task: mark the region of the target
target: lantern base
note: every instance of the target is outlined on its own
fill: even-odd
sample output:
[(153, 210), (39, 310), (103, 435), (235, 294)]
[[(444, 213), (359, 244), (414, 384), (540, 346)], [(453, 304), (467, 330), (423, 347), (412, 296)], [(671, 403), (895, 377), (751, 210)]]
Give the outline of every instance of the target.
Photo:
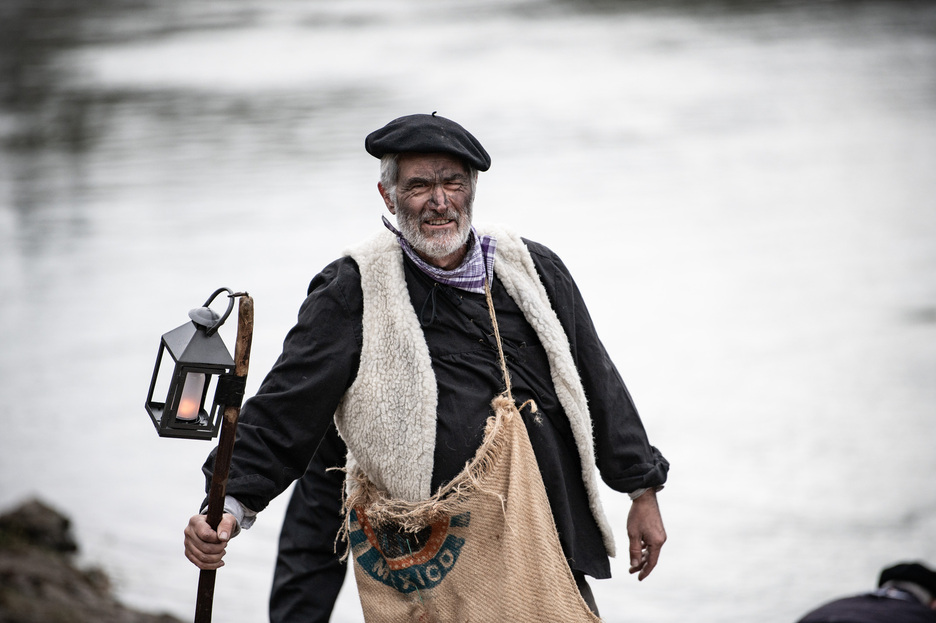
[(167, 416), (164, 412), (166, 406), (162, 403), (150, 403), (145, 406), (160, 437), (168, 437), (210, 440), (217, 436), (219, 429), (219, 419), (213, 422), (208, 413), (202, 410), (196, 419), (189, 421)]

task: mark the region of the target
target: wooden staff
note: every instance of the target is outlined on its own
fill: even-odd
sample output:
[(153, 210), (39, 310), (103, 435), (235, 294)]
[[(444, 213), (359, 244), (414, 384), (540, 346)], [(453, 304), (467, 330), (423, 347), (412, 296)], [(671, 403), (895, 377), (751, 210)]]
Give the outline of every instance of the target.
[[(207, 522), (216, 531), (223, 516), (226, 483), (228, 478), (233, 452), (236, 430), (240, 409), (240, 400), (236, 406), (226, 406), (223, 413), (223, 418), (209, 493), (209, 499), (207, 511)], [(241, 381), (245, 383), (248, 371), (253, 329), (253, 300), (246, 292), (232, 295), (240, 298), (238, 310), (238, 325), (234, 357), (235, 363), (234, 375)], [(210, 623), (211, 620), (216, 570), (200, 570), (194, 623)]]

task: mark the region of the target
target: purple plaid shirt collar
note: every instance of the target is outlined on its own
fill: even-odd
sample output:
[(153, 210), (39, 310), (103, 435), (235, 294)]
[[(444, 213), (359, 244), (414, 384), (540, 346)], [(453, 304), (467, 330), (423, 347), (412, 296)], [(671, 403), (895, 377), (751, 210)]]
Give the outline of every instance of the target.
[(472, 225), (469, 241), (469, 250), (463, 262), (456, 268), (449, 271), (430, 265), (417, 254), (403, 236), (386, 218), (382, 217), (384, 225), (397, 236), (401, 247), (406, 255), (426, 274), (437, 282), (474, 293), (484, 293), (485, 276), (490, 281), (493, 277), (493, 270), (496, 248), (496, 239), (492, 236), (480, 236)]

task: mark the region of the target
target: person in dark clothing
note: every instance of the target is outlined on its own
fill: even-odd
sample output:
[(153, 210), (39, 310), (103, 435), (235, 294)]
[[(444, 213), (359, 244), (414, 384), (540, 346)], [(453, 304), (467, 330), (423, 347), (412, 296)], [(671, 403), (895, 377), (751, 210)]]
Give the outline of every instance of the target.
[(269, 603), (270, 623), (287, 623), (299, 621), (306, 623), (328, 623), (346, 574), (346, 565), (335, 551), (335, 544), (341, 525), (341, 490), (344, 480), (344, 472), (328, 469), (344, 466), (346, 449), (335, 427), (331, 425), (302, 478), (297, 480), (287, 508), (279, 538), (278, 551)]
[(881, 570), (877, 590), (836, 600), (817, 608), (799, 619), (798, 623), (936, 623), (936, 573), (921, 563), (902, 562)]
[[(590, 596), (584, 577), (608, 578), (615, 545), (597, 493), (596, 468), (605, 484), (633, 499), (627, 522), (631, 571), (642, 581), (655, 567), (666, 536), (655, 495), (666, 480), (669, 464), (649, 441), (626, 387), (597, 335), (574, 279), (557, 255), (544, 246), (502, 230), (476, 230), (471, 223), (477, 172), (487, 170), (491, 159), (473, 136), (456, 123), (433, 114), (401, 117), (367, 137), (366, 149), (381, 160), (379, 191), (399, 230), (384, 219), (387, 230), (326, 267), (311, 283), (297, 323), (285, 340), (283, 352), (257, 393), (242, 409), (227, 491), (226, 513), (216, 532), (197, 514), (185, 530), (186, 557), (202, 569), (220, 568), (227, 541), (307, 469), (334, 420), (355, 466), (396, 499), (421, 501), (453, 479), (473, 456), (481, 441), (492, 398), (503, 390), (504, 378), (485, 292), (491, 295), (516, 403), (536, 402), (539, 413), (523, 415), (563, 553), (584, 597)], [(289, 547), (300, 550), (295, 512), (300, 512), (306, 487), (297, 487), (284, 536)], [(324, 522), (309, 532), (320, 552), (334, 524)], [(283, 586), (290, 585), (304, 566), (285, 561)], [(205, 464), (206, 476), (213, 470), (213, 454)]]

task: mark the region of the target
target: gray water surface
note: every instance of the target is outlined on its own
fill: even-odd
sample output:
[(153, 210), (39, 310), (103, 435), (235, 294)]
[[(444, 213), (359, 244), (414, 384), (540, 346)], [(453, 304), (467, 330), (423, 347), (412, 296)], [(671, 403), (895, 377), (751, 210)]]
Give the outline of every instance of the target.
[[(658, 569), (642, 584), (626, 574), (626, 559), (615, 560), (614, 579), (594, 584), (605, 621), (782, 623), (833, 597), (870, 588), (881, 567), (901, 558), (936, 562), (936, 115), (936, 11), (930, 4), (889, 2), (749, 3), (481, 1), (111, 3), (103, 0), (80, 12), (6, 2), (0, 20), (0, 272), (0, 506), (38, 494), (73, 516), (85, 563), (104, 566), (127, 604), (191, 617), (198, 571), (182, 556), (181, 530), (202, 499), (201, 463), (211, 444), (158, 438), (142, 407), (160, 337), (220, 285), (251, 292), (257, 304), (249, 393), (276, 358), (311, 277), (346, 247), (381, 227), (376, 162), (363, 151), (363, 136), (398, 115), (435, 110), (466, 125), (493, 155), (493, 168), (480, 179), (475, 219), (506, 224), (556, 250), (575, 273), (599, 330), (637, 402), (652, 440), (672, 462), (671, 481), (659, 497), (670, 538)], [(217, 584), (214, 619), (233, 623), (263, 621), (284, 497), (233, 543)], [(624, 552), (627, 499), (609, 491), (604, 501)], [(355, 592), (349, 581), (333, 620), (360, 621)], [(230, 345), (235, 325), (221, 329)]]

